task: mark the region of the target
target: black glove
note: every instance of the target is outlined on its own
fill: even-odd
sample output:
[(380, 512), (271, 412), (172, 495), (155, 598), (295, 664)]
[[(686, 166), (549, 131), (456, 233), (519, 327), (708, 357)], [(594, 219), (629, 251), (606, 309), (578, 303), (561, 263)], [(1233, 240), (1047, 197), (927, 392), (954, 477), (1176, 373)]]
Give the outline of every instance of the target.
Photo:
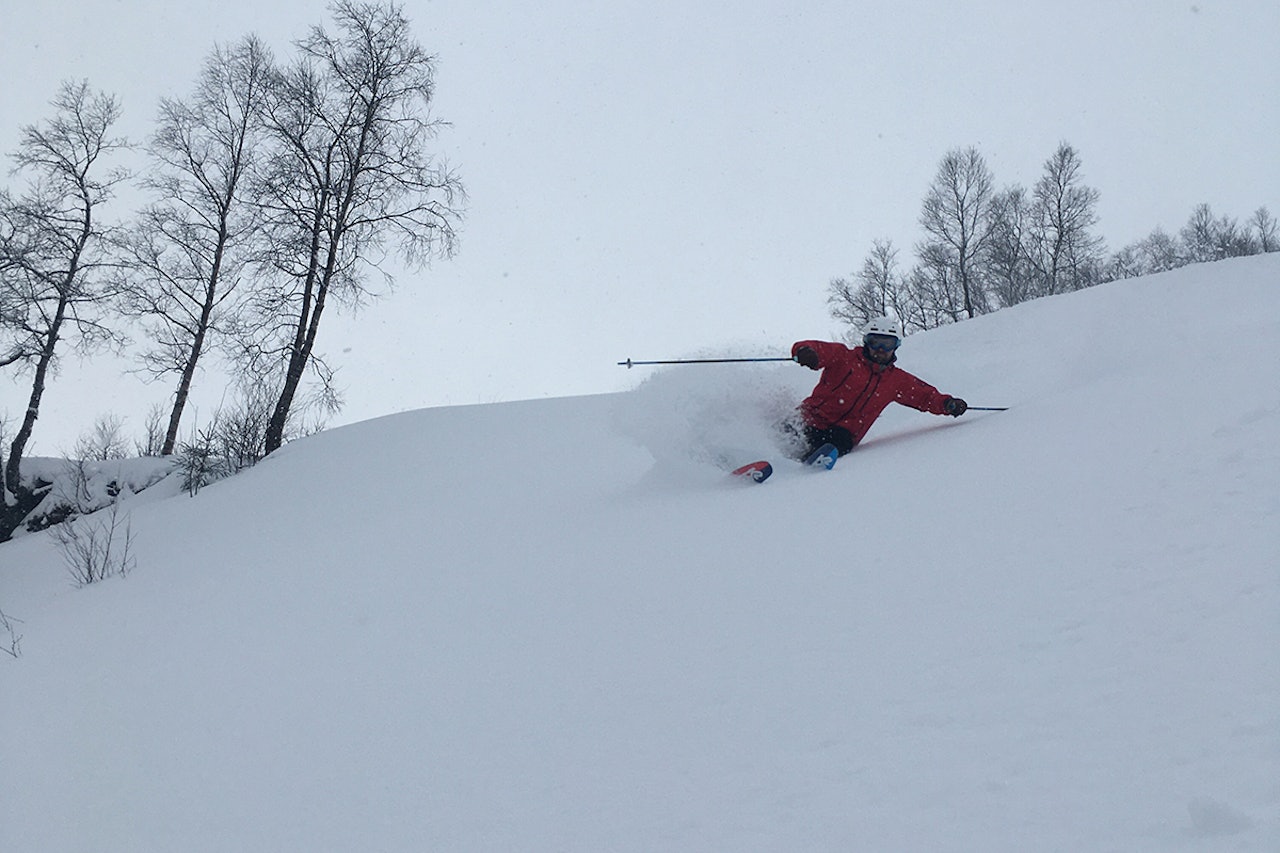
[(954, 417), (958, 417), (964, 413), (968, 407), (966, 401), (960, 398), (954, 397), (950, 397), (943, 403), (944, 412)]
[(812, 370), (819, 370), (819, 357), (815, 350), (809, 347), (801, 347), (795, 353), (794, 358), (798, 363)]

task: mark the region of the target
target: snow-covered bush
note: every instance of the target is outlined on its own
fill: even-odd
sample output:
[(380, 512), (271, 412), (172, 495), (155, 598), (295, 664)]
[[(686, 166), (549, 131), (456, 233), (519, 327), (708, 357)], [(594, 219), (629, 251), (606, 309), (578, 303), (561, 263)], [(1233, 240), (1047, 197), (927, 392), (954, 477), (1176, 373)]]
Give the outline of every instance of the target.
[(105, 510), (91, 515), (74, 518), (56, 526), (53, 531), (68, 570), (77, 585), (82, 586), (114, 576), (125, 576), (135, 565), (132, 547), (134, 537), (128, 512), (123, 512), (119, 501), (113, 501)]

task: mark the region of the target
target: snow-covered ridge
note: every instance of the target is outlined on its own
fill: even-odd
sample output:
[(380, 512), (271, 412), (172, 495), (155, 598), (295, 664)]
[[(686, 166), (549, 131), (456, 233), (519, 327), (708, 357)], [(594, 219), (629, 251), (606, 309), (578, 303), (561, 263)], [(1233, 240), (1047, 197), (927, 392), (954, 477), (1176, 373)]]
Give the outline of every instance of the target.
[[(0, 850), (77, 850), (1260, 850), (1280, 849), (1280, 573), (1280, 258), (1270, 255), (1189, 268), (1039, 301), (907, 339), (900, 364), (970, 403), (1013, 407), (952, 420), (891, 408), (854, 454), (823, 475), (802, 471), (771, 448), (770, 421), (811, 388), (813, 374), (795, 365), (671, 369), (627, 394), (405, 412), (293, 442), (255, 468), (188, 497), (138, 502), (131, 513), (137, 563), (130, 575), (75, 590), (45, 533), (0, 545), (0, 610), (21, 620), (23, 656), (0, 659)], [(762, 486), (731, 485), (707, 457), (717, 447), (775, 455), (776, 475)]]

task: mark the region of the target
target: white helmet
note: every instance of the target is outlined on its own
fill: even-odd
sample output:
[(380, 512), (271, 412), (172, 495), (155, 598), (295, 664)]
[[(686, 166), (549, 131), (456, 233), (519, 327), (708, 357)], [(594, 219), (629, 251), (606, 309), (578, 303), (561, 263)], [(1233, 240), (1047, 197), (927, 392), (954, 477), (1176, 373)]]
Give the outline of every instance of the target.
[(882, 316), (870, 319), (863, 329), (863, 337), (874, 334), (892, 336), (901, 341), (903, 336), (900, 322), (895, 318), (887, 316)]

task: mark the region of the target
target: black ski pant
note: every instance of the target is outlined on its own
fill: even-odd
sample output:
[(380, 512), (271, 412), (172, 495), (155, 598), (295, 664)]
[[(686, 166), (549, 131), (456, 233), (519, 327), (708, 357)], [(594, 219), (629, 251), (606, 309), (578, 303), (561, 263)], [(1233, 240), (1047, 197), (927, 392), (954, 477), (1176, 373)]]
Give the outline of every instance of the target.
[(833, 426), (825, 428), (819, 428), (810, 424), (799, 424), (789, 421), (783, 424), (784, 430), (796, 436), (801, 451), (798, 458), (805, 459), (823, 445), (829, 443), (836, 447), (838, 453), (842, 456), (851, 452), (856, 443), (851, 432), (841, 426)]
[(833, 426), (821, 429), (806, 424), (804, 428), (804, 436), (807, 444), (806, 457), (823, 445), (829, 443), (835, 447), (841, 456), (845, 455), (851, 452), (855, 445), (853, 436), (848, 429), (838, 426)]

